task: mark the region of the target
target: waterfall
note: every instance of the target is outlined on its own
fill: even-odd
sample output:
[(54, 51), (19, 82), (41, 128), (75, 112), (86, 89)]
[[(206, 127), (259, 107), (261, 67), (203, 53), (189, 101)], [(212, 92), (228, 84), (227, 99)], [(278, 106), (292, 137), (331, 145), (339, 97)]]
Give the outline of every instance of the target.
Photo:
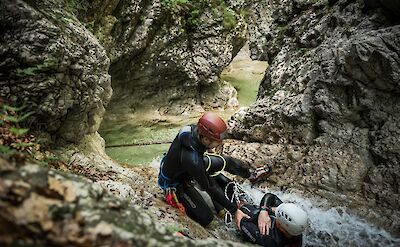
[(306, 231), (304, 241), (306, 246), (358, 246), (363, 247), (370, 246), (385, 247), (394, 246), (392, 247), (400, 246), (400, 238), (393, 237), (389, 232), (377, 227), (361, 218), (355, 215), (350, 214), (345, 207), (328, 207), (328, 201), (318, 201), (305, 198), (300, 195), (293, 192), (284, 192), (272, 190), (263, 190), (252, 188), (248, 185), (243, 185), (244, 189), (254, 197), (256, 203), (259, 203), (265, 192), (275, 193), (283, 202), (292, 202), (302, 206), (309, 216), (309, 226)]

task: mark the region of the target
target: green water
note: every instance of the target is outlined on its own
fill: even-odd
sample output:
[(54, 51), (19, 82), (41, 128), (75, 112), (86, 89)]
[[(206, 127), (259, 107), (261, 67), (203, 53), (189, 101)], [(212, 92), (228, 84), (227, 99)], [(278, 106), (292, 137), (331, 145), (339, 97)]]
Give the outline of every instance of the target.
[[(125, 116), (114, 115), (106, 111), (106, 116), (101, 125), (99, 132), (106, 141), (106, 153), (112, 158), (122, 163), (147, 165), (155, 159), (159, 159), (163, 153), (168, 151), (169, 144), (140, 145), (125, 147), (107, 147), (112, 145), (131, 144), (139, 144), (155, 142), (167, 142), (173, 140), (182, 126), (196, 122), (199, 116), (185, 117), (176, 117), (172, 119), (163, 119), (163, 121), (152, 121), (158, 117), (153, 117), (151, 113), (143, 111), (143, 115), (138, 113), (130, 119)], [(231, 83), (236, 89), (238, 93), (238, 99), (240, 106), (248, 106), (252, 103), (255, 102), (260, 82), (267, 67), (267, 62), (251, 61), (247, 54), (241, 51), (232, 62), (227, 69), (222, 72), (221, 79)], [(233, 111), (224, 111), (219, 113), (226, 121), (235, 112)]]
[(264, 73), (268, 65), (266, 62), (260, 61), (253, 61), (249, 58), (247, 54), (241, 51), (235, 58), (231, 63), (221, 74), (221, 79), (226, 81), (235, 87), (238, 93), (237, 97), (240, 105), (243, 106), (248, 106), (254, 102), (255, 102), (260, 83), (264, 75)]
[(159, 144), (157, 145), (140, 146), (124, 147), (119, 147), (107, 148), (106, 153), (111, 157), (121, 163), (128, 164), (139, 164), (144, 165), (148, 164), (154, 160), (160, 160), (162, 154), (167, 152), (170, 144)]
[[(154, 142), (172, 142), (182, 126), (195, 122), (197, 118), (188, 118), (184, 119), (175, 119), (159, 123), (149, 123), (145, 121), (143, 122), (137, 119), (127, 120), (126, 119), (122, 120), (105, 121), (101, 126), (99, 132), (106, 142), (106, 153), (112, 158), (120, 163), (131, 164), (140, 164), (145, 165), (162, 156), (162, 154), (168, 151), (169, 144), (164, 144), (142, 145), (143, 144)], [(139, 144), (134, 146), (112, 147), (108, 147), (115, 145), (123, 145), (126, 144)]]

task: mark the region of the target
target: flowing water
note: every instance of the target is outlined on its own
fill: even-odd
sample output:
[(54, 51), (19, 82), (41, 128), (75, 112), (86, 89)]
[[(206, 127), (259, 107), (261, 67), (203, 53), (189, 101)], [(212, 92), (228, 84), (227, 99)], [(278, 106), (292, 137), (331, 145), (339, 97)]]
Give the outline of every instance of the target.
[(259, 203), (265, 192), (270, 192), (276, 194), (283, 202), (292, 202), (302, 206), (309, 216), (309, 226), (306, 232), (305, 243), (306, 246), (352, 246), (367, 247), (371, 246), (382, 247), (396, 247), (400, 246), (400, 238), (396, 238), (386, 231), (375, 226), (356, 216), (349, 213), (345, 207), (326, 207), (330, 204), (326, 201), (318, 200), (318, 201), (305, 198), (298, 194), (271, 190), (262, 190), (252, 188), (248, 185), (243, 188), (254, 197), (256, 203)]

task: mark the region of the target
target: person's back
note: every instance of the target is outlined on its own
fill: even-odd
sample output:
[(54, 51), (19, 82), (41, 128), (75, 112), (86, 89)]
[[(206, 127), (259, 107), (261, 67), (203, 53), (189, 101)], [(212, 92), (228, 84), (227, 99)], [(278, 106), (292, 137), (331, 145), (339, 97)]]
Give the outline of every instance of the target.
[(195, 125), (189, 125), (183, 127), (175, 138), (170, 147), (165, 158), (163, 166), (163, 174), (167, 177), (177, 182), (183, 183), (189, 181), (193, 179), (187, 171), (188, 169), (192, 169), (190, 165), (196, 165), (200, 163), (204, 153), (206, 151), (206, 147), (201, 144), (197, 137), (197, 134), (195, 129)]

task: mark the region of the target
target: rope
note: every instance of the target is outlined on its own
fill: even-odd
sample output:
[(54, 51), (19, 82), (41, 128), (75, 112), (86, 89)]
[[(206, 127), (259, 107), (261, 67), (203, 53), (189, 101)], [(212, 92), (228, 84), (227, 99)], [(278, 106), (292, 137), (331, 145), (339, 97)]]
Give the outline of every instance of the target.
[(123, 144), (107, 145), (104, 147), (108, 148), (121, 147), (138, 146), (154, 145), (165, 144), (169, 144), (173, 142), (171, 141), (155, 141), (151, 142), (135, 143), (127, 144)]
[[(236, 205), (240, 205), (240, 201), (244, 201), (249, 204), (254, 204), (254, 200), (252, 196), (245, 191), (237, 182), (232, 181), (228, 183), (225, 187), (224, 194), (227, 199), (232, 203), (236, 203)], [(232, 224), (232, 220), (233, 218), (230, 212), (226, 212), (224, 219), (226, 225), (229, 226)], [(228, 189), (229, 185), (233, 187), (233, 191), (232, 196), (233, 197), (229, 198), (228, 193)]]

